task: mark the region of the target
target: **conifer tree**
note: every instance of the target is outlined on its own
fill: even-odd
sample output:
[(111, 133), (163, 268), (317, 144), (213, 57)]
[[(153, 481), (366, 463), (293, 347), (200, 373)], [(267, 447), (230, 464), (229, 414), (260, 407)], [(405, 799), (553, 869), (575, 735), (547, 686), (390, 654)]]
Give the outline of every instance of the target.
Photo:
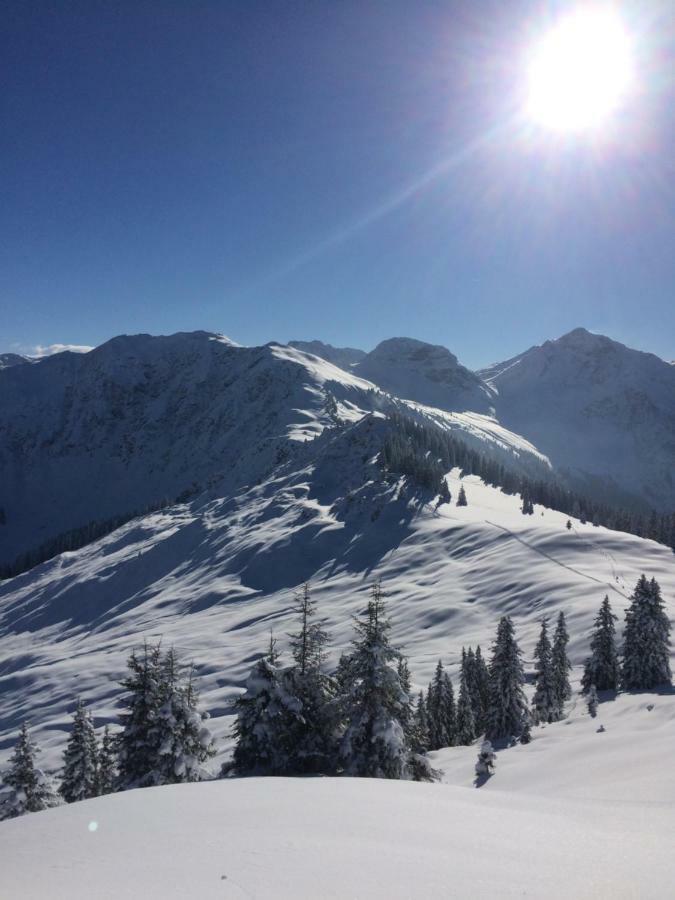
[(486, 737), (490, 740), (507, 739), (512, 736), (520, 737), (528, 718), (527, 703), (523, 689), (525, 679), (521, 659), (521, 653), (515, 637), (513, 625), (509, 615), (500, 620), (494, 645), (489, 674), (489, 703), (487, 714)]
[(156, 750), (154, 766), (147, 779), (154, 785), (200, 781), (206, 774), (203, 764), (216, 753), (211, 733), (205, 723), (208, 715), (199, 708), (199, 698), (195, 683), (194, 667), (183, 665), (174, 649), (170, 648), (161, 661), (160, 670), (160, 691), (161, 705), (157, 712), (156, 724), (151, 737)]
[(79, 699), (73, 718), (73, 725), (64, 755), (64, 767), (60, 792), (66, 802), (70, 803), (98, 796), (98, 748), (94, 728), (89, 714), (83, 702)]
[(582, 678), (582, 693), (588, 693), (592, 686), (601, 691), (618, 690), (620, 670), (615, 635), (615, 626), (616, 616), (613, 615), (608, 595), (606, 594), (594, 623), (594, 629), (590, 643), (591, 655), (586, 661)]
[(561, 610), (559, 614), (554, 635), (551, 659), (555, 694), (559, 708), (559, 715), (562, 716), (565, 702), (571, 698), (572, 692), (569, 677), (571, 666), (567, 654), (567, 646), (569, 642), (569, 637), (564, 614)]
[(404, 656), (401, 656), (397, 665), (397, 672), (402, 691), (408, 699), (401, 721), (408, 741), (411, 745), (414, 737), (415, 725), (415, 709), (411, 693), (411, 678), (408, 661)]
[(444, 673), (443, 679), (442, 703), (441, 707), (447, 743), (447, 747), (456, 745), (456, 708), (453, 685), (448, 673)]
[(267, 655), (256, 662), (247, 680), (244, 693), (238, 697), (235, 703), (237, 717), (233, 730), (235, 745), (232, 765), (235, 772), (241, 775), (277, 775), (286, 773), (290, 769), (289, 732), (296, 717), (300, 715), (301, 707), (300, 701), (291, 693), (286, 690), (284, 671), (280, 668), (275, 639), (271, 635)]
[(323, 670), (328, 635), (320, 623), (314, 621), (316, 607), (311, 598), (310, 585), (305, 583), (301, 594), (296, 597), (296, 609), (299, 625), (299, 630), (291, 635), (291, 649), (295, 665), (285, 675), (288, 690), (299, 701), (301, 710), (300, 715), (292, 717), (292, 727), (289, 731), (289, 762), (293, 773), (327, 772), (334, 764), (336, 753), (336, 709), (332, 701), (335, 695), (335, 683)]
[(439, 506), (442, 504), (449, 504), (452, 498), (445, 477), (442, 476), (439, 489), (439, 496), (437, 506)]
[(97, 794), (102, 796), (113, 792), (114, 790), (117, 777), (117, 769), (116, 764), (117, 758), (116, 741), (110, 730), (109, 726), (105, 725), (104, 731), (98, 755), (98, 773)]
[(454, 693), (451, 682), (445, 671), (441, 660), (439, 660), (435, 672), (434, 677), (429, 686), (427, 701), (427, 713), (429, 725), (430, 743), (430, 749), (435, 750), (448, 746), (452, 746), (454, 742), (456, 726), (455, 721), (455, 712)]
[(412, 745), (413, 751), (419, 754), (426, 753), (430, 748), (429, 728), (427, 715), (426, 704), (423, 692), (419, 691), (417, 705), (415, 711), (414, 727)]
[(649, 690), (658, 686), (671, 684), (671, 671), (669, 658), (670, 634), (670, 623), (666, 613), (659, 586), (653, 577), (649, 582), (643, 573), (631, 597), (631, 603), (625, 614), (625, 625), (623, 651), (622, 684), (626, 690)]
[(461, 485), (458, 493), (458, 497), (456, 505), (459, 507), (462, 506), (467, 506), (468, 504), (467, 498), (465, 490), (464, 485)]
[(533, 713), (532, 717), (535, 724), (548, 723), (558, 720), (560, 716), (560, 708), (558, 696), (555, 687), (551, 645), (548, 635), (547, 619), (543, 618), (541, 627), (540, 636), (534, 654), (536, 662), (536, 682), (535, 691), (532, 702), (533, 708)]
[[(460, 671), (460, 683), (457, 707), (457, 720), (456, 743), (460, 745), (469, 745), (475, 740), (476, 734), (476, 729), (471, 699), (466, 681), (466, 666), (463, 664)], [(465, 662), (466, 656), (463, 649), (463, 663)]]
[(388, 634), (390, 625), (386, 617), (383, 595), (379, 583), (375, 583), (365, 616), (355, 620), (356, 635), (353, 644), (351, 670), (353, 678), (347, 700), (347, 726), (341, 742), (341, 758), (345, 773), (354, 776), (398, 779), (410, 777), (410, 752), (402, 722), (405, 716), (408, 699), (401, 687), (396, 667), (401, 655), (390, 644)]
[(120, 716), (122, 730), (119, 736), (119, 764), (118, 787), (122, 790), (154, 784), (152, 775), (157, 762), (156, 730), (162, 699), (161, 649), (159, 644), (150, 646), (146, 641), (141, 654), (132, 653), (126, 663), (130, 673), (121, 683), (127, 692), (122, 701), (125, 710)]
[(471, 651), (473, 658), (472, 670), (473, 686), (472, 690), (475, 697), (474, 707), (474, 716), (478, 735), (485, 731), (487, 711), (489, 703), (490, 683), (488, 667), (483, 657), (480, 645), (477, 645), (475, 652)]
[(7, 769), (3, 776), (3, 784), (10, 790), (0, 806), (0, 819), (13, 818), (24, 814), (43, 810), (59, 804), (59, 799), (48, 777), (35, 766), (35, 759), (39, 752), (37, 745), (31, 737), (28, 724), (24, 723), (20, 729), (19, 736)]

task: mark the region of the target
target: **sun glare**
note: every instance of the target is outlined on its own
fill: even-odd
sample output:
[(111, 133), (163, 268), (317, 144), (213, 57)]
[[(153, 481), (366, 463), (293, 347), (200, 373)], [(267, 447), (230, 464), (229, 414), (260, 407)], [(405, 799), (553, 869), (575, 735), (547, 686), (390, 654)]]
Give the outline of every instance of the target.
[(634, 63), (630, 38), (622, 20), (610, 10), (578, 10), (561, 19), (535, 48), (529, 60), (527, 112), (530, 119), (555, 131), (570, 132), (593, 129), (605, 122), (624, 100), (634, 80)]

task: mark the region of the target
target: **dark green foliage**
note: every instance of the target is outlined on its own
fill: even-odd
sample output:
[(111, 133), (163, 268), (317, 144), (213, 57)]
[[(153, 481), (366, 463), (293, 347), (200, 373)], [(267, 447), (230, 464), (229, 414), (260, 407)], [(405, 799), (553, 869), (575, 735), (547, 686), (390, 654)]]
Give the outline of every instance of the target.
[[(466, 679), (466, 665), (462, 664), (460, 672), (460, 683), (457, 707), (457, 716), (456, 743), (460, 745), (469, 745), (474, 741), (477, 735), (475, 720), (471, 698)], [(463, 663), (466, 657), (463, 649)]]
[(380, 586), (376, 583), (364, 617), (355, 620), (356, 635), (351, 655), (350, 672), (352, 680), (346, 700), (347, 723), (341, 744), (340, 757), (346, 774), (361, 777), (372, 777), (398, 779), (410, 777), (410, 750), (402, 723), (405, 718), (409, 699), (402, 689), (397, 670), (401, 654), (390, 645), (388, 634), (390, 626), (385, 614), (384, 601)]
[(612, 612), (608, 596), (606, 594), (594, 623), (594, 629), (590, 644), (591, 656), (586, 660), (582, 680), (582, 693), (588, 693), (592, 686), (601, 691), (615, 691), (619, 689), (620, 668), (616, 645), (615, 626), (616, 617)]
[(543, 464), (538, 464), (536, 460), (528, 460), (528, 476), (523, 476), (490, 455), (474, 449), (464, 441), (436, 426), (416, 421), (408, 415), (397, 413), (388, 417), (393, 429), (384, 442), (379, 461), (386, 471), (408, 476), (422, 488), (441, 492), (440, 483), (446, 472), (455, 467), (459, 467), (463, 475), (473, 474), (479, 476), (486, 484), (501, 488), (505, 494), (527, 496), (527, 506), (538, 504), (580, 520), (582, 524), (590, 517), (593, 522), (613, 529), (652, 539), (675, 549), (675, 513), (660, 514), (652, 511), (645, 513), (590, 499), (568, 488)]
[(37, 745), (31, 738), (28, 724), (24, 723), (20, 730), (18, 739), (9, 762), (9, 766), (2, 777), (3, 785), (9, 789), (0, 806), (0, 819), (13, 818), (29, 813), (43, 810), (58, 805), (59, 800), (48, 778), (35, 765), (35, 759), (39, 752)]
[(669, 655), (670, 640), (669, 636), (671, 627), (660, 592), (660, 587), (653, 577), (649, 582), (644, 574), (640, 578), (633, 593), (630, 606), (626, 611), (623, 649), (622, 686), (628, 690), (649, 690), (657, 687), (671, 684), (671, 673)]
[(277, 775), (287, 773), (292, 765), (289, 749), (290, 741), (289, 733), (300, 715), (301, 704), (287, 688), (287, 681), (284, 670), (280, 668), (275, 639), (271, 637), (268, 653), (255, 664), (247, 680), (245, 692), (237, 698), (235, 705), (237, 717), (233, 730), (235, 745), (232, 767), (238, 775)]
[(429, 745), (432, 750), (454, 745), (456, 741), (456, 712), (453, 687), (450, 679), (445, 671), (441, 660), (439, 660), (436, 669), (434, 677), (428, 688), (426, 707), (429, 731)]
[(284, 673), (285, 683), (290, 694), (300, 702), (300, 714), (289, 720), (288, 743), (289, 774), (299, 774), (331, 771), (336, 755), (336, 737), (338, 709), (334, 701), (336, 689), (335, 682), (323, 670), (325, 652), (328, 636), (320, 623), (313, 620), (317, 610), (311, 596), (309, 584), (305, 584), (301, 594), (296, 596), (296, 610), (298, 617), (299, 630), (291, 636), (291, 649), (295, 664), (291, 669)]
[(208, 730), (203, 723), (205, 715), (198, 710), (198, 699), (192, 666), (183, 666), (172, 648), (166, 655), (162, 654), (160, 645), (150, 645), (146, 642), (141, 653), (133, 652), (127, 662), (130, 674), (122, 683), (126, 691), (122, 701), (125, 711), (119, 716), (122, 727), (118, 740), (118, 757), (119, 771), (117, 785), (120, 789), (199, 780), (201, 776), (201, 766), (215, 751)]
[(117, 776), (117, 743), (115, 738), (112, 734), (108, 725), (106, 725), (103, 734), (98, 755), (97, 780), (97, 791), (98, 795), (105, 795), (114, 792)]
[(560, 718), (560, 705), (555, 685), (553, 669), (552, 650), (548, 634), (547, 621), (545, 617), (542, 621), (540, 636), (534, 654), (536, 662), (536, 684), (532, 704), (532, 718), (535, 724), (548, 723), (556, 721)]
[(521, 653), (516, 640), (512, 622), (509, 616), (504, 616), (499, 624), (489, 671), (490, 677), (490, 690), (487, 717), (486, 737), (491, 740), (506, 739), (520, 736), (528, 721), (528, 709), (523, 687), (525, 680), (521, 659)]
[(64, 755), (64, 767), (60, 792), (66, 802), (71, 803), (97, 796), (99, 780), (98, 771), (98, 748), (94, 728), (89, 714), (82, 701), (78, 700), (77, 707), (73, 717), (73, 725)]
[(571, 698), (572, 692), (569, 680), (569, 674), (571, 667), (567, 654), (567, 646), (569, 642), (569, 637), (564, 613), (561, 611), (558, 616), (553, 642), (551, 655), (552, 671), (555, 695), (561, 717), (565, 702)]

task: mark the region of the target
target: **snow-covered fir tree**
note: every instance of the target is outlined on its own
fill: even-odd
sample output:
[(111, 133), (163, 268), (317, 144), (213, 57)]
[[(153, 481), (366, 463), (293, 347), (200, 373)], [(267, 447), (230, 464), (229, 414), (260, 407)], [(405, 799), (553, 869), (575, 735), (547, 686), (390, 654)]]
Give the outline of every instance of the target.
[[(460, 682), (456, 714), (456, 743), (460, 745), (469, 745), (476, 739), (476, 728), (471, 698), (466, 680), (466, 666), (463, 664), (460, 671)], [(463, 648), (463, 663), (466, 658), (466, 654)]]
[(456, 505), (459, 507), (462, 506), (467, 506), (468, 504), (466, 493), (464, 486), (465, 485), (461, 485), (458, 493), (458, 497)]
[(292, 656), (295, 664), (284, 676), (287, 688), (300, 703), (300, 715), (292, 717), (288, 736), (289, 740), (288, 748), (290, 772), (297, 773), (328, 772), (334, 766), (336, 754), (336, 705), (332, 702), (335, 695), (335, 683), (323, 670), (328, 636), (320, 622), (315, 621), (316, 607), (312, 600), (309, 584), (305, 584), (300, 595), (296, 595), (296, 611), (298, 618), (298, 631), (290, 635)]
[(173, 648), (163, 655), (159, 644), (153, 646), (146, 643), (141, 654), (132, 653), (127, 663), (131, 673), (122, 683), (127, 692), (123, 701), (126, 710), (120, 717), (123, 728), (118, 739), (118, 756), (119, 772), (117, 785), (120, 789), (199, 780), (203, 773), (203, 764), (215, 751), (210, 733), (204, 722), (207, 717), (198, 707), (198, 698), (192, 666), (182, 666)]
[(512, 621), (509, 616), (504, 616), (499, 623), (490, 666), (489, 699), (487, 718), (486, 737), (490, 740), (506, 739), (521, 736), (524, 727), (528, 720), (527, 703), (523, 689), (525, 679), (521, 659), (521, 653), (516, 640)]
[(106, 724), (103, 735), (98, 755), (97, 782), (97, 791), (98, 795), (105, 795), (114, 792), (117, 776), (117, 748), (115, 738), (111, 732), (110, 727)]
[(439, 659), (432, 681), (429, 686), (427, 697), (427, 714), (429, 726), (430, 744), (430, 749), (436, 750), (442, 747), (452, 746), (455, 742), (456, 722), (456, 715), (453, 686), (444, 670), (443, 663)]
[(534, 506), (531, 497), (527, 488), (524, 488), (522, 492), (522, 497), (521, 512), (525, 515), (534, 515)]
[(0, 819), (14, 818), (26, 813), (37, 812), (57, 805), (61, 802), (49, 778), (34, 764), (39, 751), (37, 745), (31, 737), (28, 723), (23, 723), (9, 765), (2, 778), (3, 785), (8, 791), (0, 806)]
[(587, 693), (587, 705), (589, 713), (591, 717), (595, 717), (597, 713), (598, 701), (598, 697), (596, 687), (592, 683)]
[(496, 754), (490, 741), (486, 739), (482, 743), (478, 755), (475, 767), (476, 774), (479, 778), (493, 775), (496, 762)]
[(157, 764), (157, 753), (156, 728), (162, 700), (161, 648), (159, 644), (151, 645), (146, 642), (141, 653), (133, 651), (126, 663), (130, 674), (121, 682), (126, 691), (122, 701), (124, 711), (120, 715), (122, 730), (119, 736), (118, 777), (118, 787), (122, 790), (154, 784), (153, 773)]
[(482, 656), (481, 649), (478, 645), (475, 651), (469, 647), (467, 652), (462, 654), (462, 668), (465, 674), (465, 678), (471, 701), (475, 724), (476, 734), (480, 734), (485, 731), (487, 710), (489, 702), (489, 675), (488, 668)]
[(582, 691), (587, 694), (593, 685), (600, 691), (618, 690), (619, 686), (620, 669), (615, 634), (615, 626), (616, 616), (613, 615), (608, 595), (605, 596), (595, 620), (590, 644), (591, 654), (585, 663), (582, 679)]
[(652, 578), (649, 582), (643, 573), (631, 597), (630, 607), (626, 610), (623, 650), (622, 685), (626, 690), (649, 690), (655, 687), (671, 684), (671, 672), (669, 654), (671, 626), (665, 610), (658, 583)]
[(558, 616), (552, 646), (551, 659), (555, 694), (559, 707), (560, 716), (562, 716), (565, 702), (571, 698), (572, 692), (569, 677), (571, 666), (567, 654), (567, 646), (569, 642), (569, 637), (564, 613), (561, 611)]
[(154, 765), (148, 777), (149, 782), (156, 785), (199, 781), (208, 775), (203, 766), (216, 752), (211, 733), (206, 724), (208, 715), (199, 708), (199, 697), (195, 682), (193, 665), (183, 666), (174, 649), (170, 648), (161, 661), (160, 670), (160, 694), (161, 704), (157, 712), (156, 723), (150, 737), (156, 749)]
[(447, 484), (445, 477), (442, 477), (440, 481), (438, 501), (437, 502), (437, 506), (451, 503), (452, 496)]
[(414, 737), (415, 723), (415, 708), (411, 692), (411, 678), (409, 666), (407, 659), (402, 655), (397, 666), (397, 672), (402, 689), (408, 700), (401, 720), (407, 738), (411, 746)]
[(425, 754), (430, 748), (429, 726), (426, 707), (426, 703), (423, 692), (420, 690), (415, 710), (413, 736), (412, 734), (412, 747), (413, 751), (419, 754)]
[(340, 755), (345, 774), (354, 776), (399, 779), (411, 777), (410, 751), (402, 723), (409, 699), (401, 687), (396, 667), (401, 654), (390, 645), (388, 634), (390, 626), (385, 614), (385, 605), (380, 585), (376, 582), (364, 617), (355, 620), (356, 635), (353, 644), (350, 669), (353, 679), (346, 700), (347, 725), (342, 739)]
[(64, 754), (64, 764), (60, 792), (66, 802), (70, 803), (98, 796), (98, 748), (95, 731), (89, 712), (82, 701), (78, 700), (77, 706), (73, 716), (72, 730)]
[(543, 618), (541, 627), (540, 636), (534, 652), (534, 656), (536, 663), (536, 677), (535, 690), (532, 701), (532, 717), (534, 724), (548, 723), (559, 720), (561, 713), (559, 699), (555, 687), (552, 657), (552, 649), (548, 634), (547, 618)]
[(295, 721), (301, 715), (301, 703), (287, 688), (285, 673), (280, 666), (275, 639), (271, 636), (267, 654), (256, 662), (246, 682), (244, 693), (237, 698), (235, 705), (237, 716), (233, 730), (235, 741), (232, 767), (238, 775), (277, 775), (286, 773), (290, 767), (289, 746), (290, 742), (289, 733)]

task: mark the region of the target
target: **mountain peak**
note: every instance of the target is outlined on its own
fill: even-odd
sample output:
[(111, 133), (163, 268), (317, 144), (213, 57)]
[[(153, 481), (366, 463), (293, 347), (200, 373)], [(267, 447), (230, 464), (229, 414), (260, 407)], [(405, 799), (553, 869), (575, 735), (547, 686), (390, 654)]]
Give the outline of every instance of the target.
[(469, 410), (485, 413), (492, 413), (492, 393), (480, 378), (460, 364), (455, 356), (445, 347), (406, 337), (394, 337), (381, 342), (354, 368), (358, 375), (377, 384), (388, 392), (400, 397), (445, 410), (458, 412)]
[(317, 340), (303, 341), (289, 341), (288, 346), (301, 351), (315, 355), (341, 368), (349, 370), (366, 356), (365, 351), (359, 349), (348, 347), (335, 347), (330, 344)]

